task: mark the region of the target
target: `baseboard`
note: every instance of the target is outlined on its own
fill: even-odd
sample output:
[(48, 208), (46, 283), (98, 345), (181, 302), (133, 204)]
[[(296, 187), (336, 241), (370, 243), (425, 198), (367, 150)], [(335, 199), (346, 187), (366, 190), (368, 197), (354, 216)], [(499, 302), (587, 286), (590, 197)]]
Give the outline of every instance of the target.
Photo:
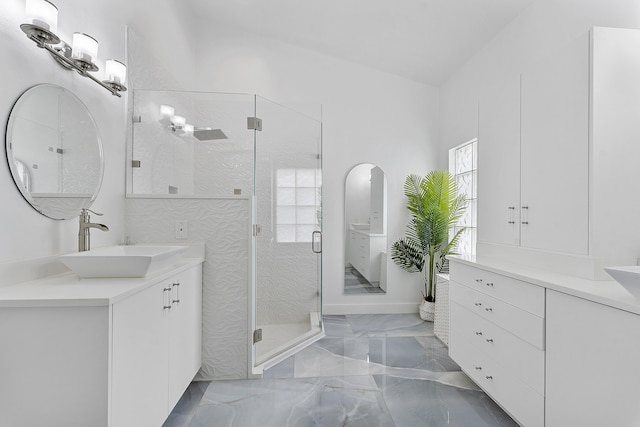
[(365, 304), (323, 304), (323, 315), (329, 315), (362, 314), (396, 314), (417, 313), (420, 301), (416, 301), (415, 303), (387, 303)]

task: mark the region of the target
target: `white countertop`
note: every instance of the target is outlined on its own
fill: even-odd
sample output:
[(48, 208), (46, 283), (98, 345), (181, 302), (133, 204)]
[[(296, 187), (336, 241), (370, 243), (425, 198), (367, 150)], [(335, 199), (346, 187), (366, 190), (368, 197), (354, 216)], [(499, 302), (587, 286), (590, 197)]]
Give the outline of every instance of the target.
[(203, 258), (183, 258), (172, 266), (141, 278), (103, 278), (81, 279), (73, 273), (60, 274), (45, 278), (0, 287), (0, 307), (60, 307), (87, 306), (108, 306), (129, 296), (185, 270), (203, 262)]
[(372, 233), (371, 234), (369, 230), (367, 230), (351, 229), (350, 231), (367, 236), (374, 237), (385, 237), (386, 235), (387, 234), (382, 234)]
[(640, 301), (614, 280), (604, 280), (596, 281), (547, 271), (502, 261), (500, 259), (478, 256), (469, 256), (457, 255), (448, 257), (452, 263), (458, 262), (534, 284), (549, 289), (571, 295), (633, 313), (640, 314)]

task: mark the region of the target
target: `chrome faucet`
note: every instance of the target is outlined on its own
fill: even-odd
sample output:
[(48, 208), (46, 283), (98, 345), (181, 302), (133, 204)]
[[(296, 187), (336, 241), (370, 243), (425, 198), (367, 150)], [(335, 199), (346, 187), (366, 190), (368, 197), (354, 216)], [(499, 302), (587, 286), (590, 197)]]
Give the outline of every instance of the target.
[(96, 228), (102, 231), (108, 231), (109, 229), (105, 224), (92, 223), (90, 221), (90, 217), (89, 212), (101, 216), (104, 214), (97, 213), (88, 209), (83, 208), (79, 217), (78, 251), (81, 252), (90, 250), (90, 228)]

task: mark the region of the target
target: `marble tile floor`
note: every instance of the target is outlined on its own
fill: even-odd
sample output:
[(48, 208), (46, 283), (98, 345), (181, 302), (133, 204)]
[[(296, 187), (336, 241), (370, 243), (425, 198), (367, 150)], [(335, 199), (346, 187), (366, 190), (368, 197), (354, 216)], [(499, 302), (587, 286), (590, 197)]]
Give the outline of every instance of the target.
[(344, 294), (355, 294), (386, 293), (383, 289), (378, 286), (372, 284), (365, 278), (353, 267), (350, 265), (345, 268)]
[(419, 427), (457, 426), (464, 427), (518, 426), (515, 422), (472, 382), (447, 355), (447, 347), (433, 335), (433, 324), (424, 322), (416, 315), (385, 315), (324, 316), (326, 337), (266, 371), (263, 379), (229, 381), (193, 382), (162, 427), (272, 427), (342, 426)]

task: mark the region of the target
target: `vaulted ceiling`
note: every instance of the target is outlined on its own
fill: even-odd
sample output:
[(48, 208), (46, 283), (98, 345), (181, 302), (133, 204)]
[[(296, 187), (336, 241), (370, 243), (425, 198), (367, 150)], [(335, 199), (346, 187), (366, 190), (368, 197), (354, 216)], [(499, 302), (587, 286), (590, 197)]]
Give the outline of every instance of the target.
[(182, 5), (209, 22), (223, 22), (260, 35), (354, 62), (423, 83), (438, 86), (521, 12), (535, 0), (209, 0), (182, 0)]

